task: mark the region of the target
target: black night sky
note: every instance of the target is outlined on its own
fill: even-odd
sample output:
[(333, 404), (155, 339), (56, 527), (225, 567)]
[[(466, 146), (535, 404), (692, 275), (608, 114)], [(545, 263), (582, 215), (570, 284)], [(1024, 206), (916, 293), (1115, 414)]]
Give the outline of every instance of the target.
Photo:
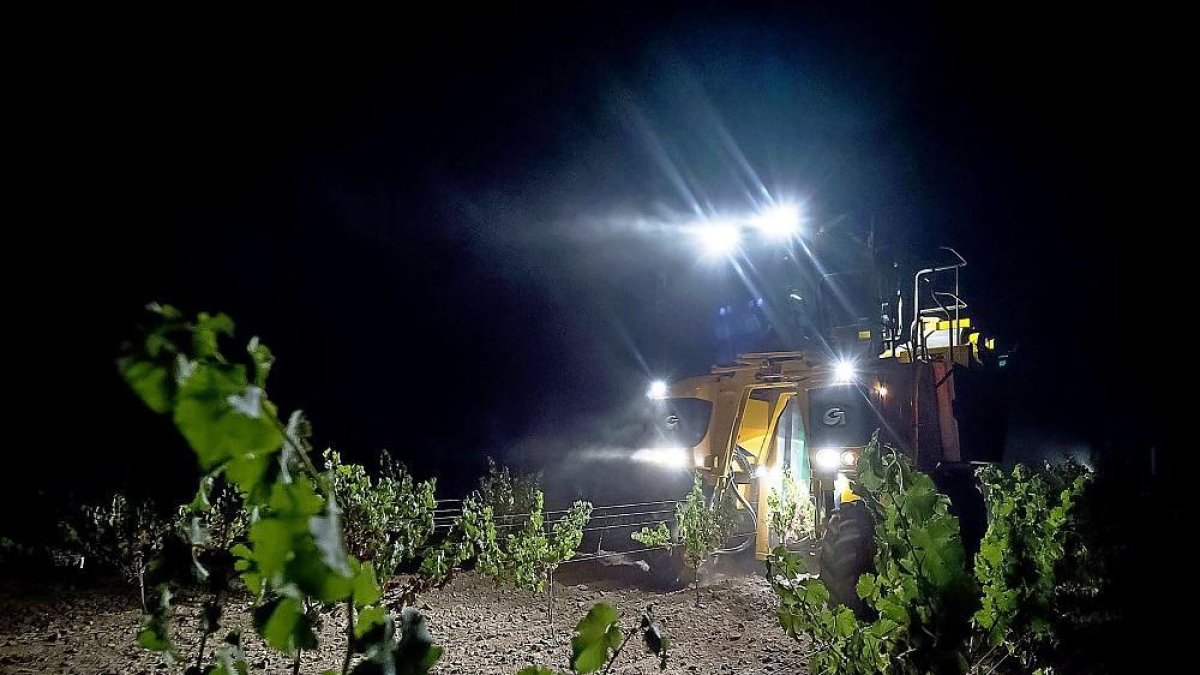
[(188, 454), (168, 422), (142, 410), (118, 378), (112, 361), (150, 299), (232, 314), (242, 339), (259, 334), (279, 356), (271, 394), (286, 409), (302, 407), (313, 417), (318, 440), (364, 462), (386, 446), (421, 474), (476, 476), (487, 455), (529, 461), (600, 433), (607, 415), (641, 396), (650, 377), (702, 373), (714, 359), (709, 321), (723, 272), (698, 263), (690, 243), (658, 224), (687, 213), (690, 199), (728, 210), (749, 209), (753, 175), (772, 193), (802, 198), (814, 220), (873, 227), (915, 257), (952, 244), (971, 262), (968, 286), (982, 322), (1020, 351), (1017, 411), (1023, 442), (1127, 453), (1133, 466), (1167, 435), (1144, 411), (1164, 411), (1173, 375), (1158, 365), (1153, 344), (1180, 346), (1163, 280), (1178, 253), (1183, 176), (1172, 169), (1185, 95), (1180, 42), (1165, 33), (1166, 20), (1090, 8), (1076, 12), (947, 6), (729, 9), (707, 4), (610, 3), (533, 12), (459, 9), (371, 20), (182, 18), (151, 25), (144, 16), (77, 22), (26, 53), (12, 91), (18, 195), (6, 218), (7, 359), (10, 364), (9, 458), (13, 474), (6, 496), (15, 500), (98, 495), (115, 489), (178, 496), (192, 484)]

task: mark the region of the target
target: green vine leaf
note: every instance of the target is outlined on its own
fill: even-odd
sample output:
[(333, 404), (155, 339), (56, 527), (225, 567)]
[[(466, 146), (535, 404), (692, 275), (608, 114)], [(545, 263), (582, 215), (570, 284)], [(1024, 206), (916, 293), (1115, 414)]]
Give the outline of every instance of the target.
[(225, 466), (225, 475), (227, 479), (237, 485), (243, 493), (254, 497), (256, 502), (261, 500), (264, 484), (270, 472), (271, 464), (271, 455), (262, 453), (247, 453), (228, 462)]
[(267, 453), (278, 449), (282, 442), (282, 436), (273, 422), (263, 413), (261, 396), (248, 392), (244, 368), (240, 366), (224, 368), (202, 363), (196, 366), (180, 386), (174, 414), (175, 423), (196, 453), (202, 468), (207, 471), (228, 460), (237, 458), (249, 453)]
[(122, 358), (118, 363), (121, 375), (126, 382), (146, 405), (156, 413), (165, 413), (171, 410), (171, 398), (172, 390), (170, 373), (166, 367), (149, 361), (131, 358)]
[(591, 608), (588, 613), (576, 626), (576, 634), (572, 641), (572, 654), (570, 665), (573, 671), (582, 675), (595, 672), (605, 665), (612, 651), (620, 645), (621, 635), (618, 625), (620, 614), (615, 608), (605, 603), (598, 603)]
[(250, 341), (247, 347), (247, 351), (250, 355), (255, 368), (255, 376), (254, 380), (256, 385), (261, 388), (265, 387), (267, 378), (274, 363), (274, 357), (270, 349), (255, 336)]
[(167, 587), (163, 585), (158, 590), (157, 600), (152, 608), (143, 618), (142, 624), (137, 634), (137, 641), (140, 646), (148, 650), (163, 653), (169, 656), (174, 655), (174, 649), (170, 639), (167, 618), (169, 614), (172, 595)]
[[(236, 571), (259, 602), (252, 623), (270, 648), (292, 655), (318, 647), (314, 625), (319, 607), (343, 603), (359, 616), (346, 650), (364, 654), (354, 673), (424, 675), (443, 653), (434, 643), (423, 617), (408, 607), (397, 620), (380, 602), (379, 573), (390, 575), (404, 560), (421, 559), (421, 548), (434, 531), (434, 481), (418, 482), (388, 459), (382, 463), (384, 476), (374, 482), (358, 465), (335, 465), (328, 474), (318, 473), (311, 462), (311, 425), (297, 410), (284, 426), (264, 387), (275, 361), (271, 351), (255, 337), (245, 348), (249, 363), (233, 363), (220, 352), (220, 339), (233, 335), (233, 322), (227, 315), (199, 313), (191, 322), (171, 306), (151, 305), (156, 321), (117, 363), (122, 375), (136, 395), (153, 411), (169, 414), (193, 451), (204, 474), (192, 504), (181, 508), (173, 525), (176, 535), (163, 541), (152, 536), (169, 528), (142, 526), (134, 559), (149, 584), (161, 584), (161, 597), (139, 630), (139, 644), (174, 656), (168, 633), (169, 583), (192, 582), (198, 574), (206, 578), (201, 627), (206, 638), (218, 631), (224, 583)], [(425, 557), (445, 581), (456, 567), (476, 558), (476, 567), (486, 572), (500, 567), (491, 510), (469, 500), (438, 555)], [(189, 672), (245, 675), (249, 671), (237, 636), (217, 651), (215, 663), (203, 665), (203, 652)], [(115, 500), (113, 509), (90, 512), (107, 524), (143, 522), (142, 512)], [(578, 546), (573, 530), (558, 522), (553, 543), (540, 550), (544, 570), (550, 556)], [(361, 563), (347, 551), (346, 531), (368, 532), (370, 558)], [(161, 549), (147, 566), (145, 553)]]
[(238, 547), (237, 552), (244, 555), (255, 564), (256, 572), (268, 578), (274, 578), (282, 575), (292, 554), (292, 542), (294, 531), (286, 521), (272, 518), (260, 520), (250, 526), (249, 540), (254, 548)]
[(648, 547), (653, 548), (660, 547), (669, 548), (672, 544), (670, 530), (665, 523), (658, 523), (656, 527), (645, 526), (641, 529), (630, 534), (631, 539)]
[(769, 560), (769, 580), (779, 600), (779, 623), (793, 638), (807, 632), (815, 646), (809, 669), (823, 675), (865, 675), (878, 672), (933, 673), (995, 672), (1006, 660), (1020, 672), (1034, 672), (1044, 656), (1054, 654), (1055, 601), (1071, 566), (1063, 564), (1071, 535), (1072, 507), (1087, 481), (1080, 470), (1071, 467), (1035, 472), (1019, 465), (1008, 476), (993, 466), (978, 471), (987, 498), (989, 527), (974, 563), (974, 578), (969, 573), (956, 519), (950, 512), (948, 499), (937, 492), (930, 477), (917, 470), (906, 456), (873, 440), (859, 460), (859, 476), (853, 488), (870, 510), (875, 525), (876, 573), (861, 575), (854, 590), (873, 611), (872, 621), (859, 621), (849, 609), (828, 607), (829, 593), (820, 581), (805, 572), (797, 554), (779, 546)]
[[(325, 564), (336, 573), (343, 576), (351, 576), (351, 570), (347, 560), (347, 555), (342, 542), (342, 533), (336, 504), (330, 501), (324, 514), (314, 516), (309, 519), (309, 530)], [(372, 567), (371, 574), (373, 580), (374, 571)]]
[(297, 649), (311, 650), (316, 648), (317, 640), (313, 628), (312, 619), (306, 615), (299, 600), (292, 598), (277, 598), (255, 609), (254, 617), (256, 628), (267, 644), (276, 650), (293, 655)]
[(214, 476), (209, 475), (202, 477), (193, 501), (187, 507), (188, 511), (195, 513), (208, 513), (211, 509), (210, 494), (214, 485)]
[(353, 578), (353, 601), (357, 607), (363, 607), (377, 603), (381, 596), (380, 590), (377, 582), (374, 567), (368, 562), (362, 564)]
[(234, 324), (231, 318), (222, 312), (212, 316), (205, 312), (199, 312), (196, 318), (193, 329), (193, 351), (196, 356), (202, 358), (220, 358), (218, 341), (221, 336), (232, 337), (234, 330)]
[(866, 599), (871, 599), (875, 597), (877, 592), (877, 588), (874, 576), (870, 574), (864, 574), (859, 579), (856, 586), (856, 592), (859, 598)]
[[(367, 642), (376, 642), (382, 639), (383, 629), (390, 616), (384, 607), (376, 605), (364, 608), (359, 611), (357, 620), (355, 624), (355, 636)], [(379, 633), (372, 640), (369, 636), (374, 633)]]

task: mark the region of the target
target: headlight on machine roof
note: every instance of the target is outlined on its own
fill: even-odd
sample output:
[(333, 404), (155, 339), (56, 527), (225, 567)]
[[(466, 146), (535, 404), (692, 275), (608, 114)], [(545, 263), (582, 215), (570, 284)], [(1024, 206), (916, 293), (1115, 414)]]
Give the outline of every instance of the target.
[(654, 380), (649, 385), (647, 391), (647, 397), (653, 400), (658, 400), (666, 398), (669, 392), (669, 387), (668, 383), (662, 380)]

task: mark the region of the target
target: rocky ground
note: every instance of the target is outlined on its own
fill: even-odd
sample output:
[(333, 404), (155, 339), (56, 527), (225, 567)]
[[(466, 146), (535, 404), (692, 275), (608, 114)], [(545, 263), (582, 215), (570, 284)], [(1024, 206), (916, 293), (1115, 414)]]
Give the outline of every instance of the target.
[[(666, 673), (804, 673), (806, 645), (786, 637), (774, 618), (775, 599), (764, 579), (755, 575), (717, 578), (702, 587), (702, 607), (695, 607), (693, 591), (665, 593), (649, 589), (637, 567), (567, 566), (560, 570), (555, 607), (558, 618), (557, 645), (548, 632), (545, 597), (496, 586), (472, 574), (458, 578), (453, 584), (422, 599), (422, 611), (428, 617), (436, 642), (446, 650), (434, 673), (483, 675), (511, 674), (531, 663), (565, 670), (569, 657), (571, 628), (594, 602), (608, 602), (622, 611), (625, 625), (634, 626), (643, 607), (652, 603), (672, 646)], [(74, 589), (55, 585), (7, 587), (0, 598), (0, 673), (145, 674), (179, 672), (134, 645), (133, 636), (140, 617), (135, 592), (124, 588)], [(316, 673), (341, 666), (339, 634), (344, 624), (339, 613), (324, 618), (321, 629), (325, 650), (303, 655), (302, 673)], [(254, 673), (291, 673), (290, 659), (271, 653), (250, 636), (246, 643)], [(621, 656), (612, 673), (659, 673), (657, 658), (631, 648)], [(180, 596), (176, 624), (180, 643), (194, 645), (197, 628), (193, 599)], [(242, 629), (249, 625), (249, 598), (236, 598), (227, 605), (227, 626)]]

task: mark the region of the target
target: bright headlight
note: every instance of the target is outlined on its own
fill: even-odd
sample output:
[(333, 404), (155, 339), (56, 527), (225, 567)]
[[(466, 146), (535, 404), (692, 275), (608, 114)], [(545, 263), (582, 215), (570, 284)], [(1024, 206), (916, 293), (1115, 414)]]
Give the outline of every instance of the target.
[(679, 446), (670, 446), (668, 447), (644, 448), (636, 450), (631, 457), (636, 461), (649, 463), (669, 468), (682, 469), (690, 468), (692, 461), (690, 449)]
[(648, 398), (653, 399), (661, 399), (666, 397), (668, 393), (668, 385), (665, 381), (659, 380), (654, 380), (649, 386), (647, 393)]
[(819, 468), (831, 470), (836, 469), (839, 465), (840, 458), (837, 450), (830, 448), (818, 450), (815, 456), (815, 462)]
[(751, 224), (758, 228), (767, 237), (778, 240), (785, 240), (792, 237), (798, 233), (802, 222), (802, 216), (798, 205), (785, 203), (770, 207), (751, 220)]
[(840, 359), (834, 363), (833, 375), (835, 384), (848, 384), (853, 382), (856, 378), (857, 373), (855, 363), (848, 359)]
[(842, 465), (847, 466), (851, 466), (855, 464), (857, 460), (856, 454), (852, 451), (846, 451), (841, 454), (840, 458)]
[(697, 232), (701, 245), (706, 255), (713, 257), (721, 257), (732, 253), (737, 247), (740, 242), (741, 236), (739, 229), (734, 225), (726, 223), (709, 223), (700, 228)]

